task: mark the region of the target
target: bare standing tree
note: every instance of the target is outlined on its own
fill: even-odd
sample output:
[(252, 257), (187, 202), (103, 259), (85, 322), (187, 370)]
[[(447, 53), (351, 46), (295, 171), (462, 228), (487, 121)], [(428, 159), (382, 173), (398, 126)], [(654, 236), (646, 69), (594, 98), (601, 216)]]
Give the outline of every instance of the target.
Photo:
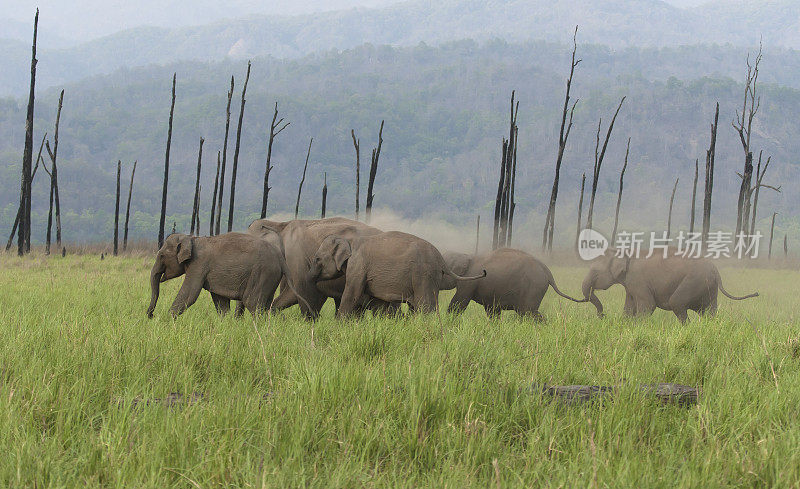
[(200, 138), (196, 173), (196, 182), (193, 203), (190, 230), (190, 235), (200, 234), (199, 225), (199, 207), (200, 185), (201, 166), (204, 138)]
[(777, 187), (764, 184), (763, 181), (765, 175), (771, 161), (771, 155), (766, 161), (763, 167), (761, 166), (762, 158), (762, 152), (760, 152), (756, 173), (756, 185), (749, 190), (753, 194), (752, 203), (752, 213), (749, 232), (752, 237), (755, 233), (755, 229), (757, 214), (757, 209), (761, 187), (770, 189), (780, 193), (782, 188), (778, 185)]
[(215, 180), (213, 194), (211, 202), (212, 204), (210, 221), (209, 236), (213, 236), (215, 233), (214, 228), (217, 209), (216, 208), (217, 194), (219, 190), (220, 186), (220, 160), (221, 156), (219, 150), (218, 153), (217, 163)]
[(323, 219), (325, 219), (326, 213), (326, 208), (327, 190), (328, 192), (327, 185), (327, 176), (325, 171), (324, 174), (324, 183), (322, 191), (321, 217)]
[(359, 204), (360, 194), (360, 140), (356, 138), (355, 134), (353, 129), (351, 129), (351, 135), (353, 142), (355, 150), (356, 156), (356, 176), (355, 199), (355, 220), (358, 221), (359, 219), (360, 203)]
[(736, 236), (746, 230), (749, 219), (748, 213), (750, 205), (749, 200), (753, 169), (753, 153), (751, 149), (751, 138), (753, 121), (760, 107), (760, 97), (757, 92), (757, 86), (759, 71), (759, 66), (762, 59), (762, 48), (760, 44), (758, 53), (753, 64), (751, 64), (750, 55), (747, 56), (747, 74), (745, 83), (742, 113), (736, 112), (736, 118), (732, 123), (733, 128), (737, 131), (745, 156), (744, 170), (741, 175), (741, 182), (737, 206)]
[(624, 95), (619, 104), (608, 128), (602, 149), (598, 154), (599, 144), (599, 137), (602, 120), (601, 118), (598, 126), (596, 138), (595, 159), (592, 187), (590, 195), (590, 200), (587, 215), (587, 228), (592, 228), (594, 205), (598, 182), (601, 168), (609, 140), (612, 133), (615, 121), (626, 98)]
[(570, 73), (566, 83), (566, 93), (562, 113), (562, 117), (559, 138), (559, 143), (557, 157), (555, 167), (555, 174), (543, 233), (542, 248), (551, 251), (554, 231), (555, 212), (558, 193), (561, 166), (566, 145), (573, 123), (573, 114), (578, 101), (577, 99), (569, 110), (569, 120), (567, 124), (567, 116), (570, 100), (570, 92), (575, 68), (582, 60), (575, 60), (577, 48), (576, 39), (578, 27), (576, 25), (573, 40), (573, 46)]
[(770, 232), (769, 246), (768, 253), (768, 259), (771, 260), (774, 231), (775, 219), (777, 212), (773, 212), (771, 223)]
[(579, 243), (579, 236), (581, 231), (582, 211), (584, 199), (586, 175), (585, 171), (582, 176), (580, 196), (577, 213), (577, 224), (575, 242), (575, 249), (577, 253)]
[(377, 147), (373, 149), (372, 154), (366, 201), (365, 211), (366, 221), (369, 224), (371, 216), (371, 212), (373, 204), (374, 194), (373, 195), (374, 182), (376, 177), (379, 159), (383, 142), (382, 133), (384, 126), (384, 120), (382, 120), (379, 131)]
[(23, 156), (20, 199), (21, 214), (18, 232), (18, 255), (21, 256), (30, 251), (31, 205), (32, 167), (33, 135), (36, 67), (37, 65), (36, 52), (39, 10), (37, 9), (35, 14), (30, 73), (30, 86), (25, 129), (25, 142)]
[(265, 166), (264, 182), (262, 198), (261, 219), (266, 218), (266, 214), (269, 192), (271, 188), (269, 185), (269, 177), (273, 167), (271, 164), (271, 158), (274, 140), (290, 123), (290, 122), (283, 123), (284, 119), (282, 118), (278, 120), (278, 103), (275, 102), (273, 117), (270, 126), (270, 132), (268, 142), (266, 165)]
[(133, 167), (130, 180), (129, 193), (127, 199), (123, 242), (123, 252), (127, 250), (128, 236), (129, 225), (130, 209), (131, 201), (134, 179), (136, 168), (138, 161), (134, 161)]
[(116, 190), (115, 207), (114, 230), (113, 253), (114, 257), (118, 255), (118, 248), (119, 226), (119, 211), (120, 195), (121, 173), (121, 160), (118, 160), (116, 178)]
[(667, 238), (669, 238), (671, 234), (671, 229), (672, 213), (675, 195), (679, 181), (680, 180), (676, 178), (676, 179), (671, 196), (669, 204), (668, 218), (667, 229)]
[(695, 171), (693, 183), (692, 198), (691, 204), (690, 219), (690, 224), (689, 233), (692, 234), (694, 233), (695, 219), (695, 214), (697, 186), (699, 175), (699, 159), (696, 159), (695, 166)]
[(163, 244), (164, 238), (166, 211), (167, 195), (169, 171), (170, 148), (171, 144), (173, 122), (175, 101), (176, 73), (173, 74), (172, 93), (170, 113), (168, 125), (168, 135), (166, 147), (163, 182), (161, 211), (159, 224), (158, 247), (160, 248)]
[[(14, 237), (17, 233), (19, 225), (23, 215), (24, 209), (22, 203), (20, 203), (10, 235), (8, 239), (7, 244), (5, 250), (8, 251), (11, 247)], [(41, 161), (43, 164), (43, 160), (41, 156), (42, 150), (44, 146), (47, 134), (46, 132), (42, 139), (35, 165), (31, 173), (31, 182), (35, 177), (36, 171), (38, 170), (39, 164)]]
[(311, 148), (313, 143), (313, 138), (311, 138), (309, 144), (307, 154), (305, 161), (304, 168), (301, 180), (299, 184), (295, 212), (295, 219), (297, 219), (299, 214), (299, 206), (303, 184), (305, 180)]
[(227, 95), (226, 116), (226, 120), (222, 156), (222, 161), (219, 182), (219, 186), (216, 216), (215, 229), (213, 234), (218, 235), (220, 234), (221, 224), (221, 219), (225, 180), (227, 149), (231, 114), (230, 109), (234, 87), (234, 77), (231, 75), (231, 81), (230, 88)]
[(711, 140), (709, 148), (706, 153), (706, 162), (705, 179), (703, 212), (702, 233), (702, 242), (705, 246), (710, 230), (710, 220), (712, 199), (715, 158), (715, 152), (719, 113), (719, 104), (717, 101), (716, 105), (714, 121), (711, 125)]
[(56, 116), (54, 138), (52, 151), (48, 142), (46, 146), (51, 162), (51, 182), (53, 197), (55, 208), (56, 241), (57, 247), (61, 248), (62, 234), (60, 208), (60, 200), (58, 182), (58, 174), (57, 159), (59, 140), (59, 127), (64, 95), (64, 90), (62, 89), (60, 94)]
[(516, 151), (518, 135), (518, 127), (516, 123), (519, 106), (519, 102), (515, 102), (515, 91), (512, 91), (510, 109), (509, 138), (502, 141), (501, 173), (498, 185), (498, 193), (495, 205), (495, 222), (493, 238), (493, 249), (509, 245), (513, 224), (514, 194), (516, 167)]
[(619, 184), (618, 197), (616, 205), (614, 224), (612, 233), (611, 237), (611, 241), (614, 242), (616, 238), (618, 228), (619, 214), (621, 205), (621, 201), (623, 192), (623, 185), (624, 175), (627, 167), (630, 147), (631, 138), (629, 136), (627, 143), (626, 152), (623, 166), (620, 173)]
[(232, 232), (234, 214), (235, 194), (235, 190), (238, 164), (238, 160), (240, 149), (241, 133), (246, 100), (245, 99), (251, 68), (251, 63), (248, 61), (246, 76), (242, 91), (239, 117), (238, 122), (233, 164), (231, 174), (231, 186), (229, 210), (228, 223), (228, 232)]

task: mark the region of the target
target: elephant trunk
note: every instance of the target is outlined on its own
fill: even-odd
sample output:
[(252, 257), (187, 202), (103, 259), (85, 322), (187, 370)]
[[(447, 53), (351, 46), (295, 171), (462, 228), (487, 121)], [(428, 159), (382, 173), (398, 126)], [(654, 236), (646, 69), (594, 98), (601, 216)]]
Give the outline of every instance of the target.
[(590, 273), (584, 280), (582, 284), (582, 291), (584, 298), (592, 303), (595, 307), (599, 316), (602, 317), (603, 315), (603, 308), (602, 304), (599, 299), (596, 295), (594, 291), (594, 274)]
[(152, 318), (159, 296), (160, 284), (165, 269), (158, 258), (151, 271), (150, 281), (151, 291), (151, 298), (147, 313), (148, 318)]

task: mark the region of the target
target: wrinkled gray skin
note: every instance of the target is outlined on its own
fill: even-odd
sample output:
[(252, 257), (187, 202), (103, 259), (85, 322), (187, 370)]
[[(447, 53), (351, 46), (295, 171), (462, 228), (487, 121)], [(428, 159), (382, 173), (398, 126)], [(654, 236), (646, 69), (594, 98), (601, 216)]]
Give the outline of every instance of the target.
[[(291, 278), (296, 288), (308, 302), (308, 307), (301, 304), (301, 310), (305, 316), (312, 319), (317, 318), (327, 298), (333, 298), (338, 310), (345, 285), (344, 277), (316, 282), (309, 278), (309, 270), (313, 256), (325, 238), (332, 236), (338, 236), (347, 239), (379, 234), (380, 230), (357, 221), (339, 217), (310, 220), (274, 221), (263, 219), (255, 220), (248, 228), (248, 234), (273, 240), (272, 228), (279, 233), (283, 243), (289, 272), (286, 277)], [(282, 286), (279, 294), (274, 303), (275, 309), (283, 309), (298, 303), (294, 292)], [(395, 312), (397, 305), (388, 304), (381, 301), (374, 300), (362, 305), (376, 312)]]
[[(218, 313), (225, 315), (230, 309), (230, 300), (239, 300), (252, 313), (260, 312), (269, 307), (276, 289), (287, 269), (284, 257), (277, 247), (264, 240), (243, 233), (228, 233), (223, 235), (208, 237), (194, 237), (182, 234), (173, 234), (167, 237), (157, 254), (151, 273), (151, 301), (146, 313), (151, 319), (159, 297), (160, 283), (185, 274), (185, 279), (170, 309), (173, 317), (179, 315), (195, 302), (203, 288), (209, 291)], [(293, 287), (291, 281), (287, 285)]]
[(550, 286), (558, 295), (576, 302), (587, 302), (587, 299), (576, 299), (561, 292), (556, 285), (552, 274), (548, 267), (529, 254), (519, 250), (508, 248), (501, 248), (482, 255), (476, 256), (460, 253), (448, 252), (443, 255), (447, 266), (455, 273), (460, 275), (475, 274), (485, 269), (488, 275), (483, 280), (459, 283), (455, 294), (448, 308), (448, 312), (461, 313), (472, 300), (484, 306), (486, 313), (489, 317), (497, 318), (502, 310), (512, 310), (521, 315), (530, 314), (537, 321), (543, 321), (544, 317), (539, 311), (539, 307)]
[(382, 234), (349, 239), (338, 236), (328, 236), (322, 243), (314, 255), (308, 279), (313, 281), (333, 279), (344, 275), (346, 283), (339, 309), (336, 314), (346, 316), (352, 314), (364, 300), (365, 296), (391, 303), (406, 302), (412, 311), (429, 312), (437, 310), (439, 290), (454, 289), (457, 281), (482, 279), (486, 274), (485, 270), (480, 276), (464, 277), (455, 274), (447, 267), (441, 254), (432, 244), (418, 237), (403, 232), (387, 232)]
[(665, 259), (660, 251), (649, 258), (637, 258), (616, 257), (614, 249), (608, 249), (604, 255), (594, 260), (589, 271), (582, 284), (583, 296), (595, 305), (599, 316), (603, 316), (603, 306), (595, 294), (594, 290), (606, 290), (614, 284), (622, 284), (626, 292), (624, 311), (626, 315), (650, 316), (657, 307), (674, 313), (683, 324), (688, 318), (687, 310), (692, 310), (701, 315), (707, 314), (712, 315), (717, 311), (717, 294), (718, 290), (730, 299), (741, 300), (758, 296), (758, 292), (739, 297), (729, 294), (723, 287), (721, 278), (715, 265), (707, 259), (695, 259), (676, 256), (672, 250)]

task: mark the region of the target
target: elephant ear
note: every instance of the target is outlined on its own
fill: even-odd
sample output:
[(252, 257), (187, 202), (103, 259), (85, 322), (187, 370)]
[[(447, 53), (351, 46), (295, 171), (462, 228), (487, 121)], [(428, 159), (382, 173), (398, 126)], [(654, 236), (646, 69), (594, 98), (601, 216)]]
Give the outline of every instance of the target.
[(626, 256), (621, 258), (612, 256), (610, 266), (610, 272), (615, 281), (621, 280), (627, 272), (629, 267), (631, 258)]
[(342, 271), (345, 266), (347, 261), (350, 257), (352, 253), (351, 248), (350, 242), (342, 238), (337, 237), (335, 240), (335, 244), (333, 256), (337, 271)]
[(191, 259), (193, 247), (193, 242), (190, 236), (182, 236), (178, 241), (176, 248), (176, 253), (177, 259), (180, 264), (184, 264), (186, 262)]

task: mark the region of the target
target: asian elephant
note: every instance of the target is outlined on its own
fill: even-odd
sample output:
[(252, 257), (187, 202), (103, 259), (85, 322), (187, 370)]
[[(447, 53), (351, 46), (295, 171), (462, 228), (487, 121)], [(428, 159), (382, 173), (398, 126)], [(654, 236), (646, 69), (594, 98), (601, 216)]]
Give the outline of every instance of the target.
[[(276, 221), (264, 219), (255, 220), (248, 228), (248, 233), (255, 236), (272, 239), (271, 230), (277, 231), (282, 238), (288, 270), (287, 277), (291, 278), (296, 288), (308, 302), (308, 306), (300, 305), (302, 313), (312, 319), (318, 316), (327, 298), (333, 298), (338, 309), (345, 286), (344, 276), (317, 282), (310, 279), (308, 273), (313, 257), (326, 237), (337, 236), (348, 240), (363, 236), (376, 235), (383, 231), (360, 222), (340, 217), (310, 220)], [(283, 309), (298, 303), (294, 291), (282, 286), (279, 294), (274, 303), (275, 309)], [(389, 306), (381, 301), (373, 301), (373, 306), (380, 309)]]
[(349, 239), (339, 236), (328, 236), (322, 243), (314, 255), (309, 273), (309, 280), (314, 281), (345, 277), (345, 287), (337, 314), (346, 316), (353, 313), (364, 300), (371, 297), (390, 303), (407, 302), (413, 311), (428, 312), (437, 310), (439, 290), (455, 288), (457, 281), (481, 279), (486, 276), (486, 271), (477, 276), (465, 277), (454, 274), (446, 265), (441, 253), (429, 242), (410, 234), (395, 231)]
[[(285, 260), (279, 249), (265, 240), (244, 233), (229, 233), (218, 236), (196, 237), (183, 234), (173, 234), (167, 237), (157, 254), (150, 276), (151, 300), (146, 314), (151, 319), (159, 296), (160, 283), (185, 274), (185, 279), (170, 309), (173, 317), (179, 315), (195, 302), (204, 288), (209, 291), (218, 313), (225, 314), (230, 308), (230, 300), (240, 300), (250, 312), (255, 313), (269, 307), (276, 289), (282, 278), (288, 271)], [(288, 287), (293, 290), (293, 283), (289, 278)]]
[(702, 315), (715, 313), (717, 309), (717, 290), (732, 300), (741, 300), (758, 296), (757, 292), (740, 297), (731, 295), (723, 287), (720, 275), (715, 265), (707, 259), (685, 258), (671, 251), (664, 257), (663, 253), (657, 253), (648, 258), (619, 257), (614, 249), (608, 249), (603, 256), (596, 258), (582, 284), (583, 295), (595, 306), (599, 316), (603, 315), (603, 306), (595, 294), (594, 290), (605, 290), (614, 284), (622, 284), (626, 293), (624, 311), (626, 315), (650, 316), (656, 308), (672, 311), (682, 323), (688, 319), (687, 311), (692, 310)]
[(457, 290), (448, 308), (448, 312), (461, 314), (471, 300), (483, 305), (488, 316), (499, 317), (501, 310), (515, 310), (519, 315), (532, 314), (535, 321), (543, 321), (544, 317), (538, 310), (549, 286), (559, 295), (575, 302), (587, 302), (589, 299), (576, 299), (561, 292), (558, 288), (551, 272), (547, 266), (531, 255), (520, 250), (508, 248), (501, 248), (479, 256), (450, 252), (443, 255), (447, 265), (453, 272), (462, 275), (473, 274), (486, 269), (487, 277), (483, 280), (471, 282), (462, 282), (457, 285)]

